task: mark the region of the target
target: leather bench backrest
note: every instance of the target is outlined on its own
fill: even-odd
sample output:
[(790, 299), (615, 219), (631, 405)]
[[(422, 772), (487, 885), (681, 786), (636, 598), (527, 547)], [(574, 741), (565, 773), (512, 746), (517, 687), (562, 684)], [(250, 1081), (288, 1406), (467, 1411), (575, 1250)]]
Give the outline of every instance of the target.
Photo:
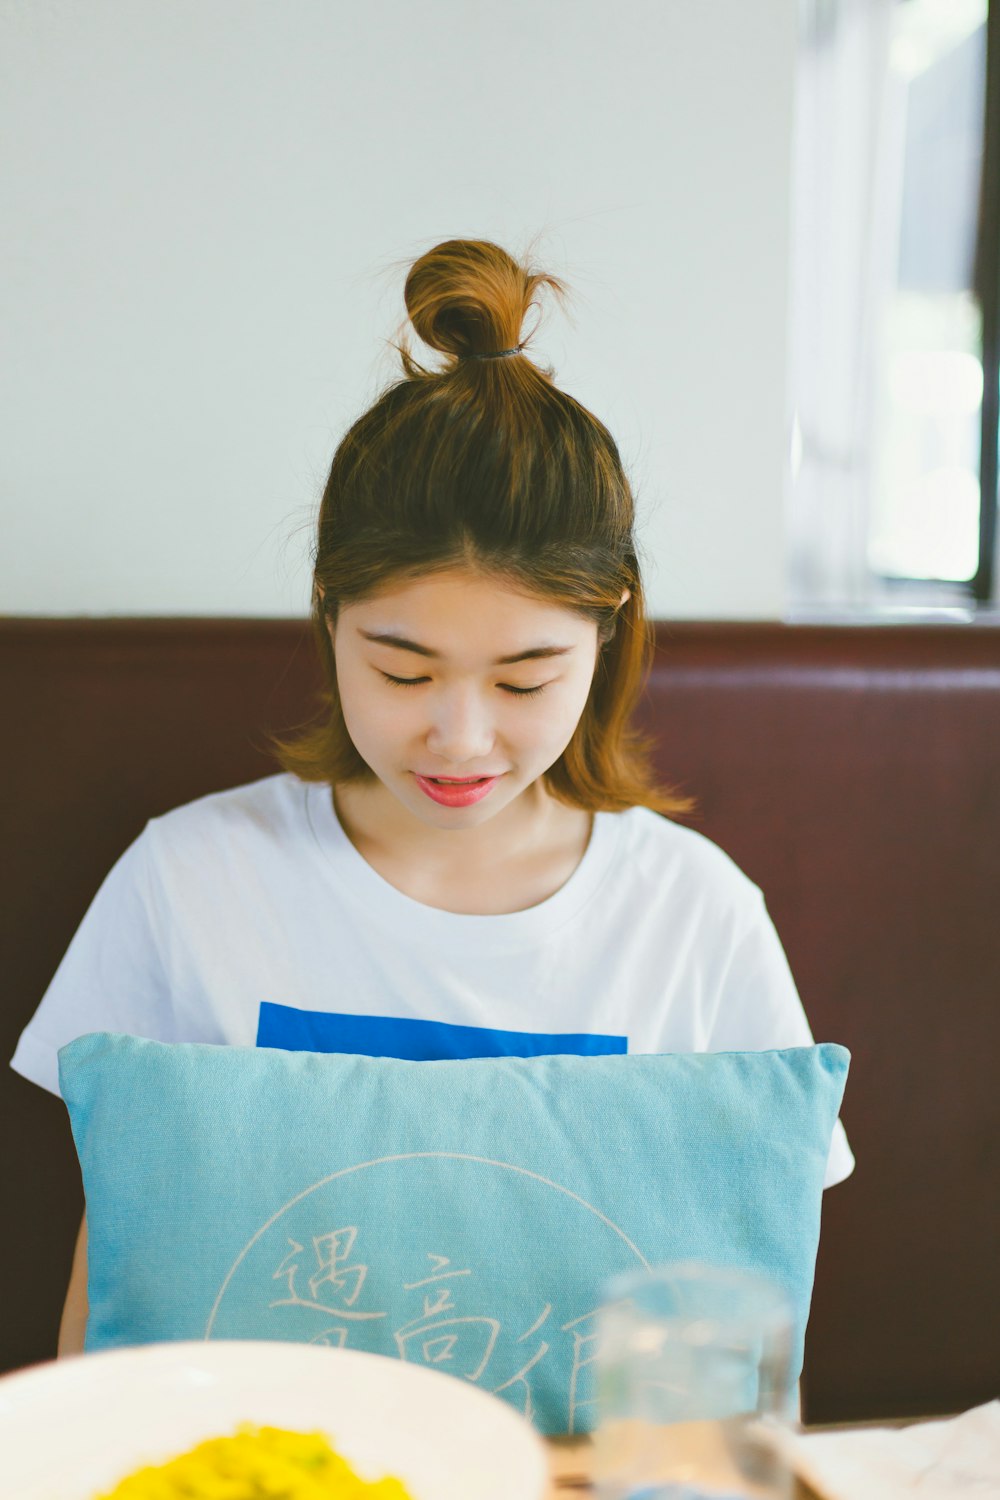
[[(1000, 887), (1000, 631), (975, 626), (827, 627), (690, 622), (657, 626), (657, 654), (639, 720), (655, 741), (660, 775), (698, 799), (692, 825), (720, 843), (764, 890), (817, 1038), (845, 1043), (854, 1055), (843, 1115), (859, 1163), (855, 1177), (827, 1194), (806, 1365), (805, 1414), (811, 1422), (955, 1411), (996, 1395), (1000, 1366), (995, 1314), (1000, 1182), (1000, 952), (997, 910)], [(317, 677), (309, 629), (293, 620), (21, 620), (0, 621), (4, 888), (0, 912), (5, 974), (2, 1041), (8, 1058), (106, 870), (150, 817), (202, 794), (273, 772), (266, 731), (286, 731), (310, 715)], [(0, 1370), (51, 1357), (81, 1203), (79, 1176), (62, 1104), (6, 1069), (0, 1091), (6, 1233), (0, 1241), (6, 1309), (0, 1324)]]

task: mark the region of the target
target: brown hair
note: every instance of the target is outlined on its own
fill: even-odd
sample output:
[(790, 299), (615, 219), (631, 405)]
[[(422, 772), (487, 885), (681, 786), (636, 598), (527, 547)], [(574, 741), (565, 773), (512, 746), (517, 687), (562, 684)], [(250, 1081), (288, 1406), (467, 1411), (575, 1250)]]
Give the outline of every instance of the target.
[(567, 289), (556, 277), (523, 265), (492, 242), (451, 239), (419, 257), (408, 272), (404, 293), (409, 320), (423, 342), (446, 355), (443, 368), (431, 371), (416, 363), (405, 340), (393, 343), (405, 371), (350, 428), (335, 451), (321, 506), (314, 563), (313, 627), (326, 682), (322, 720), (297, 738), (276, 740), (278, 762), (304, 780), (338, 783), (375, 778), (349, 737), (341, 708), (328, 620), (336, 621), (339, 606), (367, 598), (386, 587), (450, 569), (464, 569), (596, 621), (600, 650), (589, 697), (570, 743), (541, 779), (559, 802), (591, 811), (619, 811), (638, 804), (669, 815), (690, 810), (690, 801), (656, 782), (649, 762), (652, 746), (630, 723), (650, 666), (653, 649), (633, 535), (634, 500), (614, 439), (599, 419), (553, 383), (552, 374), (521, 353), (498, 358), (472, 358), (521, 346), (521, 324), (536, 292), (547, 285), (562, 299)]

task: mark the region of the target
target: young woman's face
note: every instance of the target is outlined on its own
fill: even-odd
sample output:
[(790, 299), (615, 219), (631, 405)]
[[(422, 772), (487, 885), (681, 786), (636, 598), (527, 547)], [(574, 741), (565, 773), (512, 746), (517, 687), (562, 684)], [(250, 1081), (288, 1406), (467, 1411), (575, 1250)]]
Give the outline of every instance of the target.
[[(336, 626), (331, 627), (340, 697), (347, 729), (359, 753), (389, 791), (424, 823), (440, 828), (477, 826), (510, 804), (558, 759), (570, 740), (586, 704), (597, 660), (597, 626), (572, 611), (516, 593), (463, 571), (451, 571), (390, 589), (375, 597), (341, 608)], [(485, 779), (477, 786), (442, 788), (434, 778), (455, 782)]]

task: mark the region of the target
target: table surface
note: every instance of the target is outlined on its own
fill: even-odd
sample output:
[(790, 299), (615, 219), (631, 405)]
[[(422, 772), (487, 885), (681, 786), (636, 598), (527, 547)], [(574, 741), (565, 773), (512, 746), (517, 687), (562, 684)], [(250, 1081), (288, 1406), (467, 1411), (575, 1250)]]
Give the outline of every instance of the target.
[[(588, 1437), (576, 1438), (552, 1438), (547, 1441), (551, 1464), (550, 1482), (546, 1500), (573, 1500), (576, 1496), (583, 1500), (591, 1493), (590, 1476), (590, 1459), (591, 1443)], [(813, 1489), (796, 1478), (792, 1492), (793, 1500), (820, 1500)]]
[[(585, 1500), (591, 1492), (590, 1476), (592, 1443), (589, 1436), (548, 1438), (546, 1445), (550, 1456), (550, 1482), (546, 1500)], [(921, 1417), (889, 1418), (857, 1423), (820, 1424), (799, 1430), (810, 1432), (854, 1431), (874, 1427), (903, 1427), (942, 1418)], [(792, 1500), (822, 1500), (815, 1490), (797, 1477), (793, 1483)]]

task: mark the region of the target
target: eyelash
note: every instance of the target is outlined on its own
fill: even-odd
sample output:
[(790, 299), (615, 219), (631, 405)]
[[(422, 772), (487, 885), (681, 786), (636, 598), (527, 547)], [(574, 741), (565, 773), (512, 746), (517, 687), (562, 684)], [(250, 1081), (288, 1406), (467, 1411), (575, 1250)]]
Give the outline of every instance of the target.
[[(536, 687), (523, 689), (501, 684), (502, 690), (516, 697), (527, 698), (536, 696), (544, 690), (545, 684)], [(428, 679), (404, 679), (382, 672), (380, 673), (388, 683), (402, 687), (419, 685)]]

